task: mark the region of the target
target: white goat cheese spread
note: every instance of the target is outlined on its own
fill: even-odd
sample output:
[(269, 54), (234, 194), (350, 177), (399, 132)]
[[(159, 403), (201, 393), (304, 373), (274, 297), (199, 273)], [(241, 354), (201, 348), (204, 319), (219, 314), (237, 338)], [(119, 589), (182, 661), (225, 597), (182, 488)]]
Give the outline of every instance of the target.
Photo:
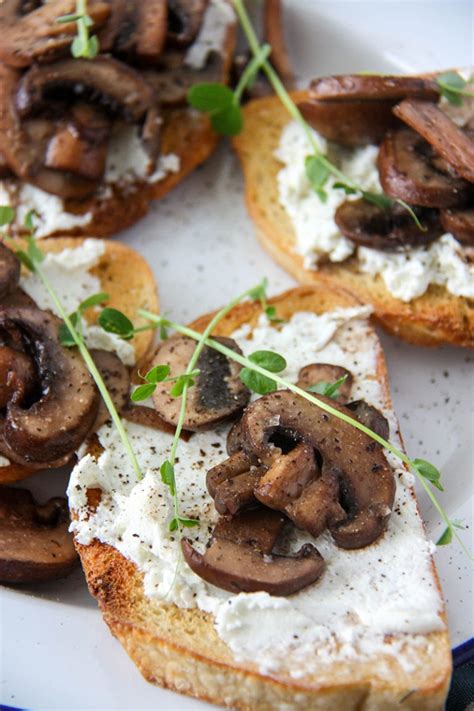
[[(107, 157), (104, 181), (105, 185), (98, 189), (97, 201), (110, 199), (112, 185), (126, 186), (140, 180), (153, 184), (162, 180), (170, 173), (177, 173), (180, 168), (180, 158), (172, 153), (159, 156), (155, 168), (151, 169), (150, 160), (143, 147), (137, 127), (123, 124), (117, 124), (112, 134)], [(92, 211), (81, 214), (74, 214), (66, 210), (64, 200), (58, 196), (50, 194), (28, 183), (22, 183), (13, 187), (9, 181), (0, 181), (0, 204), (18, 207), (15, 223), (18, 227), (23, 226), (26, 215), (32, 209), (38, 214), (36, 236), (41, 239), (51, 234), (87, 226), (93, 219)]]
[(229, 25), (235, 24), (235, 14), (229, 3), (225, 0), (211, 0), (205, 13), (202, 25), (197, 37), (186, 53), (185, 60), (185, 64), (194, 69), (200, 70), (205, 67), (211, 52), (221, 52), (226, 38)]
[[(474, 298), (474, 264), (467, 259), (466, 252), (452, 235), (446, 234), (426, 247), (413, 248), (401, 253), (382, 251), (365, 247), (358, 248), (339, 231), (334, 219), (337, 208), (345, 201), (352, 198), (345, 195), (344, 191), (333, 187), (337, 179), (331, 176), (327, 183), (327, 202), (322, 202), (312, 187), (305, 174), (305, 158), (313, 152), (309, 141), (302, 127), (296, 122), (290, 122), (283, 130), (275, 156), (283, 165), (277, 176), (279, 201), (292, 222), (296, 237), (296, 250), (303, 257), (306, 269), (317, 269), (321, 259), (328, 259), (333, 262), (342, 262), (353, 254), (357, 256), (360, 271), (376, 276), (380, 275), (391, 294), (397, 298), (407, 302), (425, 293), (430, 284), (444, 285), (451, 294)], [(378, 193), (382, 193), (376, 164), (379, 147), (373, 145), (352, 149), (343, 148), (327, 141), (314, 130), (314, 135), (322, 152), (349, 178), (366, 190)]]
[[(264, 592), (232, 594), (212, 586), (195, 574), (179, 557), (179, 542), (167, 529), (173, 514), (170, 493), (160, 479), (159, 467), (169, 454), (172, 436), (134, 424), (124, 422), (145, 477), (139, 482), (113, 426), (105, 425), (97, 433), (104, 450), (98, 461), (85, 452), (73, 471), (68, 489), (69, 503), (77, 518), (70, 526), (79, 542), (86, 545), (97, 539), (116, 548), (143, 573), (145, 594), (159, 603), (164, 600), (185, 608), (197, 607), (213, 615), (215, 629), (237, 659), (247, 663), (255, 662), (264, 673), (288, 667), (295, 678), (338, 658), (347, 659), (380, 653), (396, 655), (406, 669), (416, 668), (417, 658), (404, 651), (404, 633), (411, 633), (416, 644), (428, 644), (422, 634), (444, 628), (441, 613), (442, 604), (432, 569), (430, 550), (416, 506), (411, 473), (396, 469), (397, 490), (394, 508), (386, 533), (373, 545), (354, 551), (338, 549), (327, 532), (315, 540), (294, 528), (279, 545), (280, 551), (295, 552), (303, 543), (312, 540), (326, 560), (326, 570), (316, 583), (289, 597), (273, 597)], [(314, 362), (327, 362), (349, 368), (354, 376), (353, 394), (384, 410), (384, 391), (375, 378), (378, 342), (367, 322), (368, 306), (339, 310), (319, 316), (303, 312), (295, 314), (289, 322), (274, 328), (263, 316), (252, 333), (246, 325), (233, 334), (245, 355), (262, 348), (279, 351), (288, 360), (284, 377), (295, 383), (301, 367)], [(179, 443), (176, 473), (181, 515), (200, 518), (200, 526), (186, 530), (186, 534), (202, 552), (218, 516), (205, 484), (207, 470), (225, 459), (228, 424), (213, 431), (194, 434), (188, 443)], [(102, 499), (95, 512), (87, 509), (87, 488), (101, 488)], [(392, 441), (400, 442), (395, 415), (388, 411)], [(394, 635), (389, 642), (384, 635)]]
[[(92, 239), (87, 239), (76, 247), (65, 249), (57, 253), (47, 253), (42, 264), (43, 269), (52, 284), (62, 303), (67, 313), (72, 313), (78, 308), (81, 302), (90, 296), (102, 290), (100, 280), (89, 271), (98, 264), (101, 257), (105, 252), (105, 244), (102, 240)], [(123, 362), (131, 367), (135, 362), (135, 355), (133, 346), (116, 335), (104, 331), (100, 327), (87, 324), (83, 318), (82, 323), (86, 345), (90, 348), (97, 348), (116, 352)], [(47, 309), (58, 315), (56, 308), (43, 284), (37, 275), (33, 273), (29, 273), (21, 277), (20, 285), (29, 295), (41, 309)]]

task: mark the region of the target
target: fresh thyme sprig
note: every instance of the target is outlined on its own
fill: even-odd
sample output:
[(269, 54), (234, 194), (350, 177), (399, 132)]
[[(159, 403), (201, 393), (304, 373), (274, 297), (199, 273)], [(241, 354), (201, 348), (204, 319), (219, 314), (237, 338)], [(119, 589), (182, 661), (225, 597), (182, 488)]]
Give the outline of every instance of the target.
[(75, 36), (71, 45), (71, 52), (74, 58), (81, 58), (92, 59), (96, 57), (99, 51), (99, 43), (97, 35), (89, 35), (89, 30), (94, 23), (87, 10), (87, 0), (76, 0), (76, 13), (62, 16), (57, 18), (56, 23), (65, 24), (75, 22), (77, 29), (77, 35)]
[(465, 88), (469, 82), (464, 79), (458, 72), (447, 72), (435, 78), (437, 83), (440, 88), (442, 96), (446, 98), (450, 104), (457, 106), (461, 106), (463, 102), (463, 97), (467, 98), (474, 99), (474, 92), (470, 91)]
[(240, 100), (244, 89), (255, 77), (257, 71), (261, 69), (266, 75), (276, 94), (290, 115), (303, 129), (313, 152), (305, 159), (305, 172), (308, 180), (323, 203), (327, 200), (326, 184), (331, 174), (338, 181), (332, 188), (341, 188), (348, 192), (359, 194), (362, 198), (383, 209), (387, 210), (397, 203), (407, 211), (419, 229), (425, 231), (414, 211), (405, 201), (392, 198), (387, 195), (367, 191), (350, 179), (321, 152), (313, 131), (303, 116), (268, 59), (270, 50), (267, 45), (261, 46), (242, 0), (233, 0), (234, 7), (253, 55), (252, 59), (243, 74), (235, 92), (222, 84), (196, 84), (188, 94), (188, 101), (194, 108), (209, 113), (215, 130), (225, 135), (237, 135), (243, 127), (243, 119), (240, 107)]
[[(82, 333), (76, 326), (75, 319), (68, 316), (55, 290), (43, 269), (42, 264), (44, 260), (44, 255), (37, 243), (34, 234), (34, 214), (31, 210), (25, 218), (25, 227), (30, 231), (27, 240), (27, 251), (16, 248), (16, 254), (25, 266), (39, 277), (50, 297), (70, 336), (77, 347), (98, 389), (106, 407), (117, 430), (123, 445), (130, 459), (138, 480), (142, 479), (141, 469), (129, 438), (99, 370), (96, 365), (85, 344)], [(96, 301), (97, 295), (93, 295), (82, 304), (89, 302), (89, 307)], [(10, 217), (9, 223), (15, 218), (15, 211)], [(104, 293), (99, 296), (106, 296)]]
[[(244, 369), (248, 369), (305, 399), (314, 405), (344, 421), (363, 432), (381, 445), (401, 461), (415, 474), (446, 527), (445, 531), (438, 542), (439, 546), (448, 543), (455, 537), (467, 556), (473, 558), (456, 531), (459, 525), (450, 519), (435, 495), (432, 486), (443, 492), (440, 472), (434, 465), (424, 459), (416, 458), (412, 459), (397, 447), (360, 422), (322, 401), (309, 392), (288, 381), (277, 373), (271, 371), (249, 357), (243, 356), (215, 340), (209, 337), (209, 326), (206, 333), (201, 333), (180, 324), (167, 320), (167, 326), (172, 329), (199, 342), (202, 346), (206, 345), (221, 353), (230, 359), (239, 363)], [(162, 317), (140, 308), (139, 315), (149, 320), (154, 328), (159, 327)]]

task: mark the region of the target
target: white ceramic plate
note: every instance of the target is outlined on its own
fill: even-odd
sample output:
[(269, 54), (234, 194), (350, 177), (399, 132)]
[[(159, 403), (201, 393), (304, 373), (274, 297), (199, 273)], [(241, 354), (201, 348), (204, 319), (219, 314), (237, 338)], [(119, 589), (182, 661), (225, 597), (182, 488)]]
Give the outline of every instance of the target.
[[(204, 710), (209, 706), (148, 685), (106, 628), (79, 571), (65, 581), (30, 590), (3, 589), (0, 604), (0, 703), (22, 709), (81, 709), (160, 709), (166, 711)], [(212, 159), (166, 199), (154, 206), (148, 217), (121, 237), (150, 260), (159, 284), (163, 311), (184, 322), (225, 302), (267, 274), (274, 294), (295, 284), (256, 244), (252, 226), (244, 208), (240, 169), (225, 144)], [(286, 0), (287, 28), (295, 64), (302, 81), (316, 74), (368, 70), (422, 70), (473, 64), (472, 7), (469, 0), (433, 1), (353, 1)], [(451, 349), (426, 350), (408, 346), (382, 334), (387, 356), (395, 402), (409, 454), (433, 460), (442, 470), (446, 488), (442, 501), (450, 516), (473, 521), (473, 468), (472, 445), (474, 390), (472, 356), (467, 351)], [(436, 560), (447, 602), (453, 646), (473, 637), (472, 568), (466, 556), (454, 545), (436, 552)], [(65, 487), (65, 475), (51, 474), (28, 480), (35, 493), (61, 493)], [(420, 503), (429, 536), (436, 540), (442, 529), (434, 512), (422, 495)], [(472, 535), (463, 535), (467, 545)]]

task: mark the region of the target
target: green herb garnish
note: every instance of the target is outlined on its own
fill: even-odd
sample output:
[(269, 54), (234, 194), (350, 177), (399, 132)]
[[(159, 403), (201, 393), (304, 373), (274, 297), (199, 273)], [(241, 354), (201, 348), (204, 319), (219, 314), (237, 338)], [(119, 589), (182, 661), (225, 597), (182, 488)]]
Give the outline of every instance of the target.
[[(381, 445), (407, 466), (417, 477), (439, 515), (449, 532), (443, 534), (441, 544), (449, 542), (446, 538), (454, 536), (470, 559), (471, 555), (458, 535), (456, 530), (459, 526), (449, 518), (435, 494), (432, 487), (442, 490), (440, 472), (433, 464), (421, 459), (412, 459), (397, 447), (360, 422), (319, 399), (309, 392), (286, 380), (275, 371), (270, 370), (257, 362), (261, 357), (243, 356), (209, 337), (210, 329), (206, 329), (208, 333), (200, 333), (188, 327), (167, 320), (167, 326), (188, 337), (198, 341), (199, 345), (206, 345), (221, 353), (231, 360), (235, 361), (243, 367), (283, 388), (287, 389), (310, 402), (328, 413), (337, 417), (363, 432)], [(162, 317), (147, 311), (140, 309), (139, 315), (149, 320), (151, 328), (158, 328)], [(271, 352), (271, 367), (279, 367), (285, 361), (281, 355), (281, 362), (274, 357), (280, 354)], [(269, 364), (264, 359), (265, 365)]]
[(241, 132), (243, 125), (243, 118), (241, 108), (242, 97), (246, 88), (252, 84), (263, 63), (270, 54), (272, 48), (268, 45), (264, 45), (246, 67), (234, 91), (224, 84), (216, 83), (203, 83), (194, 85), (189, 91), (187, 96), (189, 104), (195, 109), (209, 114), (213, 128), (219, 135), (234, 136)]
[(89, 34), (89, 30), (94, 24), (92, 18), (88, 15), (87, 8), (87, 0), (76, 0), (76, 13), (62, 16), (57, 18), (56, 23), (65, 24), (75, 22), (77, 29), (77, 35), (75, 36), (71, 45), (71, 52), (74, 58), (81, 58), (92, 59), (96, 57), (99, 51), (99, 42), (97, 36)]
[(340, 394), (340, 388), (345, 382), (348, 376), (346, 373), (345, 375), (340, 378), (334, 382), (324, 381), (320, 381), (308, 387), (306, 391), (322, 395), (329, 398), (336, 399)]
[(441, 90), (441, 95), (448, 100), (449, 103), (455, 106), (460, 106), (463, 102), (463, 97), (474, 99), (474, 92), (470, 91), (465, 88), (469, 83), (457, 72), (446, 72), (436, 78), (436, 81)]
[[(37, 244), (34, 233), (33, 214), (28, 212), (25, 222), (25, 226), (30, 232), (27, 238), (27, 252), (15, 248), (15, 253), (25, 266), (37, 275), (46, 289), (59, 315), (63, 321), (68, 334), (78, 349), (100, 393), (132, 464), (138, 480), (142, 479), (142, 473), (134, 451), (123, 424), (103, 379), (94, 361), (85, 344), (80, 323), (81, 305), (82, 311), (96, 304), (98, 299), (107, 295), (103, 293), (94, 295), (85, 300), (71, 317), (68, 316), (55, 290), (45, 273), (42, 266), (45, 256)], [(63, 334), (67, 333), (63, 329)]]
[[(82, 335), (82, 318), (86, 310), (93, 307), (108, 301), (109, 295), (104, 292), (99, 292), (99, 293), (92, 295), (80, 303), (80, 304), (76, 311), (70, 314), (69, 317), (75, 329)], [(72, 347), (76, 345), (75, 339), (65, 323), (60, 326), (59, 333), (59, 339), (61, 344), (65, 347)]]

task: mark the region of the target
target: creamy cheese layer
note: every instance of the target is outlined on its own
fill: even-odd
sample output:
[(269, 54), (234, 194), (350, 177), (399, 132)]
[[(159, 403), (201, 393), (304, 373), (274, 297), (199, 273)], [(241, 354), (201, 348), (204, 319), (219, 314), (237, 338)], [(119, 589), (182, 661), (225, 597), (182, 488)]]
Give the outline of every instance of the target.
[(185, 60), (185, 64), (195, 69), (200, 70), (204, 68), (208, 60), (209, 56), (212, 52), (220, 53), (224, 45), (229, 25), (235, 24), (236, 18), (232, 8), (227, 0), (211, 0), (205, 13), (201, 28), (195, 42), (191, 45), (186, 54)]
[[(334, 220), (335, 211), (346, 199), (357, 199), (346, 196), (342, 190), (333, 187), (337, 179), (330, 177), (327, 184), (327, 202), (321, 202), (305, 175), (305, 158), (312, 153), (311, 145), (302, 127), (297, 122), (291, 122), (283, 130), (276, 156), (283, 165), (277, 176), (280, 203), (290, 217), (296, 236), (296, 251), (304, 257), (306, 269), (317, 269), (320, 261), (328, 259), (333, 262), (342, 262), (353, 254), (357, 255), (360, 271), (376, 276), (380, 275), (390, 293), (397, 298), (407, 302), (425, 293), (430, 284), (438, 284), (446, 287), (448, 291), (457, 296), (474, 297), (474, 263), (468, 261), (467, 252), (452, 235), (446, 234), (426, 247), (410, 249), (402, 253), (387, 252), (364, 247), (358, 247), (342, 235)], [(368, 146), (352, 149), (343, 148), (327, 141), (315, 131), (314, 134), (322, 153), (326, 154), (349, 178), (366, 190), (382, 193), (376, 164), (378, 152), (378, 146)]]
[[(98, 264), (106, 249), (103, 240), (87, 239), (75, 248), (68, 248), (56, 253), (47, 253), (42, 264), (44, 270), (60, 299), (67, 313), (72, 313), (78, 308), (81, 302), (90, 296), (102, 290), (100, 280), (89, 271)], [(128, 342), (111, 333), (107, 333), (97, 326), (88, 324), (82, 318), (82, 324), (86, 345), (90, 348), (97, 348), (115, 352), (126, 365), (132, 366), (135, 362), (135, 355), (133, 346)], [(22, 288), (26, 291), (40, 308), (49, 310), (59, 316), (56, 308), (42, 282), (36, 274), (30, 272), (26, 275), (22, 275), (20, 283)]]
[[(184, 608), (197, 607), (212, 614), (217, 632), (239, 660), (257, 663), (264, 673), (288, 667), (295, 678), (337, 658), (349, 659), (377, 653), (395, 654), (406, 669), (416, 666), (416, 655), (404, 654), (403, 635), (442, 629), (441, 602), (431, 567), (430, 543), (426, 540), (416, 506), (412, 475), (398, 468), (396, 501), (386, 534), (375, 544), (356, 551), (338, 549), (326, 532), (316, 540), (294, 528), (278, 546), (283, 551), (292, 552), (311, 539), (326, 559), (327, 567), (320, 581), (288, 598), (273, 597), (264, 592), (233, 595), (204, 582), (180, 558), (178, 540), (167, 529), (173, 513), (168, 489), (162, 484), (158, 468), (169, 453), (171, 436), (126, 422), (128, 432), (145, 475), (139, 483), (113, 427), (106, 424), (98, 433), (104, 452), (97, 461), (86, 454), (74, 468), (68, 490), (69, 501), (78, 518), (71, 525), (79, 543), (88, 544), (96, 538), (113, 546), (143, 571), (145, 594), (159, 602), (164, 599)], [(337, 310), (320, 316), (310, 313), (297, 313), (289, 321), (276, 329), (263, 316), (252, 333), (246, 325), (233, 335), (246, 355), (262, 347), (282, 353), (289, 364), (283, 376), (295, 383), (300, 368), (312, 362), (329, 362), (348, 368), (355, 375), (353, 395), (384, 409), (384, 392), (375, 378), (378, 342), (367, 322), (368, 307)], [(202, 552), (218, 515), (205, 486), (206, 471), (226, 457), (225, 443), (228, 425), (214, 431), (195, 434), (188, 443), (180, 442), (176, 472), (181, 514), (200, 519), (200, 527), (186, 530), (186, 534)], [(100, 487), (104, 495), (95, 513), (88, 510), (86, 492), (91, 487)], [(392, 441), (399, 442), (398, 425), (392, 412), (388, 412)], [(414, 641), (423, 646), (427, 642), (421, 633)], [(385, 635), (396, 636), (387, 642)]]

